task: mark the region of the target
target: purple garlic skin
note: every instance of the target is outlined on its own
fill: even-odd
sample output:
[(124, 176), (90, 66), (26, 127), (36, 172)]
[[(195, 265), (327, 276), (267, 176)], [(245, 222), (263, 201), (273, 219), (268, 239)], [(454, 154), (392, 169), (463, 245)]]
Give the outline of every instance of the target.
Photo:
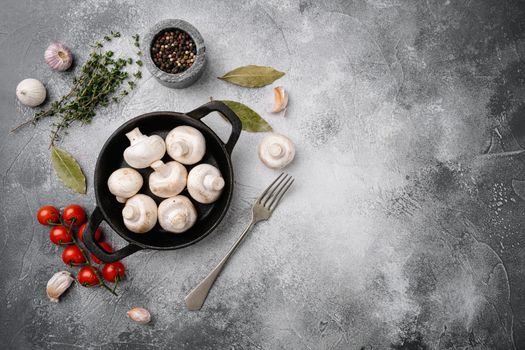
[(73, 61), (73, 56), (69, 48), (60, 43), (51, 43), (46, 50), (44, 55), (45, 61), (53, 70), (64, 71), (68, 69), (71, 65)]

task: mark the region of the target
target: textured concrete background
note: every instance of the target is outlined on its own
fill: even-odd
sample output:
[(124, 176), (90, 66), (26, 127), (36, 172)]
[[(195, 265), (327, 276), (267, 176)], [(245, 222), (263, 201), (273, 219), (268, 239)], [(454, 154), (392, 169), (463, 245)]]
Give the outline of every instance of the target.
[[(0, 173), (2, 177), (0, 241), (0, 336), (3, 349), (104, 349), (108, 348), (247, 349), (525, 349), (525, 252), (524, 248), (525, 148), (525, 37), (525, 7), (512, 0), (473, 1), (469, 0), (269, 1), (222, 2), (212, 1), (31, 1), (3, 0), (0, 15)], [(57, 305), (47, 301), (44, 285), (53, 273), (64, 268), (57, 248), (48, 241), (47, 231), (35, 223), (34, 212), (43, 204), (65, 205), (76, 201), (92, 211), (95, 204), (91, 180), (101, 143), (123, 122), (139, 114), (156, 110), (190, 111), (210, 98), (241, 100), (263, 114), (276, 130), (293, 138), (299, 153), (289, 170), (298, 180), (270, 221), (259, 225), (244, 243), (217, 282), (201, 312), (187, 312), (182, 299), (220, 258), (248, 222), (250, 203), (277, 173), (264, 168), (256, 157), (256, 146), (262, 135), (244, 133), (233, 154), (237, 183), (231, 210), (215, 232), (197, 245), (174, 252), (142, 251), (124, 260), (129, 273), (117, 299), (103, 290), (73, 286)], [(85, 60), (91, 42), (112, 30), (120, 30), (124, 37), (111, 45), (120, 53), (133, 53), (128, 37), (166, 18), (182, 18), (196, 25), (206, 40), (210, 63), (199, 83), (179, 92), (162, 87), (146, 72), (136, 91), (120, 105), (99, 111), (91, 126), (74, 126), (60, 145), (78, 159), (88, 178), (88, 194), (80, 197), (64, 188), (53, 174), (48, 151), (50, 120), (9, 135), (9, 130), (35, 112), (18, 104), (13, 91), (20, 80), (31, 76), (44, 82), (52, 99), (66, 92), (74, 73), (52, 73), (43, 62), (43, 50), (52, 41), (63, 42), (72, 48), (79, 64)], [(269, 115), (273, 88), (243, 89), (214, 78), (230, 69), (247, 64), (270, 65), (288, 73), (278, 83), (289, 88), (291, 102), (286, 117)], [(155, 321), (145, 327), (131, 323), (124, 314), (133, 305), (150, 309)], [(224, 137), (228, 126), (217, 115), (207, 121)], [(110, 243), (120, 246), (123, 242), (105, 229)]]

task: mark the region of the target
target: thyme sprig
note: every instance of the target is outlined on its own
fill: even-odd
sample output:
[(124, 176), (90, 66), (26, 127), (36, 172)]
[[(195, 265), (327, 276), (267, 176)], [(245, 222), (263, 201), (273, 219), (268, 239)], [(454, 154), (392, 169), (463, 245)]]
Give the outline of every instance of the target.
[(140, 59), (142, 52), (140, 48), (140, 38), (138, 34), (132, 36), (134, 46), (139, 50), (135, 53), (137, 57), (135, 61), (136, 69), (131, 75), (128, 71), (133, 62), (132, 57), (120, 58), (115, 58), (112, 50), (104, 50), (103, 44), (121, 36), (120, 32), (112, 32), (102, 40), (97, 41), (92, 45), (93, 50), (82, 67), (79, 74), (73, 79), (73, 85), (70, 91), (58, 100), (51, 103), (50, 108), (36, 113), (33, 118), (13, 129), (12, 132), (27, 124), (35, 124), (42, 119), (56, 116), (58, 120), (53, 123), (50, 146), (54, 145), (61, 137), (62, 133), (75, 122), (83, 124), (90, 124), (98, 108), (108, 106), (113, 103), (117, 103), (135, 88), (138, 80), (142, 77), (141, 68), (143, 63)]

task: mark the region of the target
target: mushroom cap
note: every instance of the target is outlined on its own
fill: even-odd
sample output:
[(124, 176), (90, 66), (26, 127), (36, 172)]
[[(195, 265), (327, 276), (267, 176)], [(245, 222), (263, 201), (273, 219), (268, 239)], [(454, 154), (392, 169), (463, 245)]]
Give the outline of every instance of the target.
[(116, 196), (119, 202), (123, 203), (129, 198), (133, 196), (138, 193), (143, 184), (143, 179), (140, 173), (134, 169), (130, 168), (121, 168), (114, 171), (109, 177), (107, 182), (109, 190), (112, 194)]
[(131, 167), (140, 169), (149, 167), (153, 162), (162, 158), (166, 151), (166, 146), (164, 140), (158, 135), (143, 135), (137, 127), (125, 135), (130, 139), (131, 144), (124, 152), (124, 159)]
[(175, 233), (181, 233), (186, 231), (194, 225), (197, 219), (197, 212), (192, 202), (186, 197), (182, 195), (177, 195), (161, 202), (158, 208), (158, 217), (160, 226), (167, 231)]
[(270, 133), (263, 138), (260, 143), (258, 149), (258, 154), (261, 161), (268, 167), (274, 169), (281, 169), (288, 165), (295, 157), (295, 147), (292, 141), (287, 137), (277, 133)]
[(184, 190), (186, 184), (188, 172), (184, 166), (176, 161), (171, 161), (165, 164), (160, 160), (153, 163), (151, 166), (155, 171), (149, 176), (149, 187), (152, 193), (161, 198), (167, 198), (175, 196)]
[(157, 221), (157, 206), (154, 200), (149, 196), (142, 194), (137, 194), (127, 200), (125, 206), (122, 211), (123, 218), (125, 226), (131, 231), (137, 233), (144, 233), (150, 231), (155, 225)]
[(215, 167), (209, 164), (201, 164), (196, 166), (189, 172), (188, 176), (187, 185), (188, 191), (192, 198), (201, 203), (208, 204), (216, 201), (221, 194), (225, 184), (225, 182), (219, 170)]
[(175, 160), (183, 164), (190, 165), (195, 164), (203, 159), (206, 149), (206, 143), (203, 134), (195, 128), (190, 126), (179, 126), (170, 131), (166, 138), (166, 143), (167, 153)]

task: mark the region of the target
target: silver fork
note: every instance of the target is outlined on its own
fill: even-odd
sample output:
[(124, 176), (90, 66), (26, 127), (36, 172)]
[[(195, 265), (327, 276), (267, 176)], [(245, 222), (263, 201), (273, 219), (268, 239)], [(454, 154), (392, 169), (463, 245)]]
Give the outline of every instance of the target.
[(185, 297), (185, 301), (186, 305), (189, 310), (200, 310), (213, 284), (224, 266), (230, 257), (253, 226), (260, 221), (267, 220), (280, 202), (283, 196), (290, 187), (294, 181), (293, 177), (282, 172), (268, 187), (258, 199), (253, 206), (252, 211), (252, 218), (250, 224), (244, 231), (233, 245), (225, 256), (211, 272)]

